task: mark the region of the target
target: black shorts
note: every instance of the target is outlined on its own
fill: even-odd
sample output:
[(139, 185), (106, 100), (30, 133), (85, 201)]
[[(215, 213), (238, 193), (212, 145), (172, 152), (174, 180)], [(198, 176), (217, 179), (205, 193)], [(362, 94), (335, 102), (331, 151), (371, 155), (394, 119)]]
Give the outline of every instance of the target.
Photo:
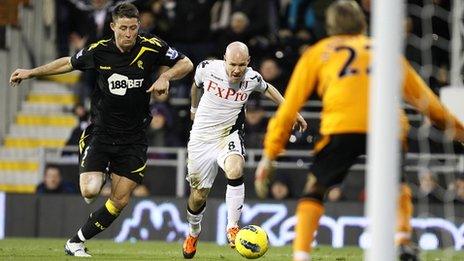
[(117, 175), (126, 177), (140, 184), (143, 179), (146, 166), (148, 145), (146, 139), (145, 132), (130, 136), (130, 138), (124, 138), (117, 136), (113, 136), (97, 131), (90, 125), (83, 133), (79, 142), (79, 173), (92, 172), (105, 172), (108, 167), (109, 172)]
[[(366, 153), (367, 134), (333, 134), (335, 135), (325, 136), (317, 143), (315, 155), (313, 163), (310, 167), (310, 171), (317, 179), (317, 183), (327, 188), (342, 183), (352, 165), (355, 163), (359, 156), (367, 154)], [(400, 158), (400, 165), (403, 169), (402, 163), (405, 162), (403, 158), (405, 154), (404, 150)], [(401, 183), (405, 181), (404, 175), (400, 174)]]
[(317, 183), (327, 188), (342, 183), (350, 168), (356, 161), (359, 156), (366, 154), (366, 134), (334, 134), (336, 135), (325, 136), (320, 140), (316, 146), (316, 152), (313, 163), (310, 167), (310, 171), (317, 179)]

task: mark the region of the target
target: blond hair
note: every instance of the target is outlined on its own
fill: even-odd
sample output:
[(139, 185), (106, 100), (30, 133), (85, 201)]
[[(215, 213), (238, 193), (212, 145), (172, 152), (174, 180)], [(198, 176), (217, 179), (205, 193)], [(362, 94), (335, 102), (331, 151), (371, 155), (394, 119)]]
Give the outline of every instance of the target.
[(352, 0), (338, 0), (329, 6), (326, 12), (326, 29), (328, 35), (333, 35), (350, 34), (352, 35), (365, 33), (367, 26), (366, 19), (364, 14), (361, 8), (357, 2)]

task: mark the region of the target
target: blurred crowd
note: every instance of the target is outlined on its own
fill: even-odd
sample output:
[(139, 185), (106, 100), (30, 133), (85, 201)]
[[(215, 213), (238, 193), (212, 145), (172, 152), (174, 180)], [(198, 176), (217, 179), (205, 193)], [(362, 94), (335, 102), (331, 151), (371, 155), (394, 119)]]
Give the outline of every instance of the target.
[[(141, 16), (141, 31), (157, 35), (188, 56), (196, 64), (205, 59), (221, 59), (226, 45), (235, 40), (244, 42), (249, 46), (252, 59), (250, 65), (262, 74), (263, 78), (284, 93), (292, 69), (298, 58), (306, 48), (325, 36), (324, 19), (325, 8), (334, 0), (134, 0), (133, 3), (139, 8)], [(440, 87), (448, 85), (450, 64), (449, 54), (450, 34), (447, 17), (443, 17), (443, 13), (450, 15), (450, 0), (432, 0), (428, 1), (408, 0), (408, 15), (405, 23), (406, 43), (405, 55), (437, 94)], [(110, 10), (119, 0), (64, 0), (56, 1), (57, 37), (58, 56), (66, 56), (99, 39), (113, 37), (109, 24), (111, 20)], [(169, 97), (153, 97), (152, 104), (153, 121), (149, 131), (150, 145), (157, 146), (184, 146), (188, 138), (189, 122), (188, 104), (192, 75), (183, 80), (172, 83)], [(259, 148), (267, 122), (266, 111), (272, 112), (262, 106), (260, 96), (255, 96), (248, 109), (246, 133), (249, 148)], [(94, 88), (95, 76), (94, 72), (85, 72), (77, 89), (81, 104), (88, 108), (88, 98)], [(303, 150), (313, 139), (304, 135), (297, 139)], [(369, 18), (370, 0), (359, 0)]]
[[(261, 73), (264, 79), (283, 93), (295, 63), (304, 50), (326, 35), (324, 26), (325, 10), (334, 0), (131, 0), (139, 9), (141, 20), (141, 31), (155, 34), (186, 55), (196, 64), (205, 59), (222, 59), (223, 53), (227, 44), (236, 40), (246, 43), (250, 49), (252, 67)], [(429, 84), (433, 91), (437, 93), (441, 87), (449, 84), (450, 56), (450, 31), (448, 23), (451, 8), (450, 0), (432, 0), (428, 1), (408, 0), (407, 17), (405, 24), (406, 37), (405, 56)], [(109, 25), (111, 21), (111, 8), (120, 1), (114, 0), (56, 0), (57, 48), (57, 56), (67, 56), (99, 39), (112, 37), (112, 32)], [(189, 97), (193, 74), (183, 80), (172, 83), (169, 96), (154, 96), (151, 103), (152, 121), (147, 134), (150, 146), (163, 147), (186, 147), (191, 123), (189, 119)], [(258, 95), (250, 99), (247, 108), (245, 131), (245, 141), (248, 148), (261, 148), (263, 138), (270, 112), (274, 111), (275, 107), (267, 108)], [(74, 107), (74, 112), (79, 121), (66, 145), (77, 145), (80, 134), (88, 124), (88, 99), (94, 87), (95, 73), (87, 72), (82, 74), (77, 93), (79, 97), (79, 103)], [(310, 149), (319, 123), (309, 121), (310, 130), (302, 135), (295, 133), (289, 148)], [(285, 177), (280, 177), (272, 184), (272, 197), (280, 199), (294, 196)], [(343, 189), (339, 187), (331, 190), (328, 197), (335, 201), (344, 198)], [(456, 192), (461, 194), (464, 202), (464, 178), (458, 180), (453, 185)], [(370, 10), (370, 0), (359, 0), (368, 18)], [(158, 153), (151, 153), (148, 158), (157, 159), (168, 157)]]

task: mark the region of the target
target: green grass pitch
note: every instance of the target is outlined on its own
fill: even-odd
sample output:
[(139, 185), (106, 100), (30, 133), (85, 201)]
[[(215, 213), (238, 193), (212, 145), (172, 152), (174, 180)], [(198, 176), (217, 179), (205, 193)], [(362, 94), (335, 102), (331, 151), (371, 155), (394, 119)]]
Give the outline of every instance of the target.
[[(181, 242), (171, 243), (156, 241), (147, 241), (132, 243), (115, 243), (109, 240), (90, 240), (86, 245), (93, 256), (92, 260), (123, 260), (127, 261), (138, 260), (183, 260), (181, 249)], [(0, 240), (0, 260), (74, 260), (79, 259), (64, 255), (63, 245), (66, 239), (32, 239), (14, 238), (10, 239)], [(236, 251), (231, 249), (227, 246), (220, 246), (213, 243), (203, 242), (199, 241), (197, 253), (194, 259), (199, 260), (245, 260)], [(362, 260), (363, 253), (361, 249), (357, 248), (351, 248), (333, 249), (326, 246), (315, 248), (312, 256), (313, 260), (334, 260), (338, 261), (351, 260)], [(433, 261), (448, 260), (464, 260), (464, 252), (444, 251), (421, 252), (421, 260), (429, 260)], [(271, 261), (291, 260), (291, 246), (283, 247), (271, 247), (269, 250), (260, 260), (267, 261)]]

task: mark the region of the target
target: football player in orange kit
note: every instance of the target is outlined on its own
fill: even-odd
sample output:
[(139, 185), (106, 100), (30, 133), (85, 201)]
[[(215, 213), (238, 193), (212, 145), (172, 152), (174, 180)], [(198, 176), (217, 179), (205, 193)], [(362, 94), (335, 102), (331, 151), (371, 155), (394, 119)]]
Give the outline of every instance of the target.
[[(322, 108), (320, 130), (321, 138), (314, 146), (315, 155), (305, 187), (296, 209), (297, 222), (296, 227), (296, 237), (293, 243), (293, 260), (310, 260), (311, 245), (321, 217), (324, 211), (323, 198), (329, 188), (343, 181), (349, 169), (358, 157), (366, 153), (366, 145), (368, 126), (369, 67), (371, 54), (371, 39), (365, 35), (367, 24), (360, 6), (355, 1), (340, 0), (331, 4), (326, 13), (326, 26), (329, 37), (320, 41), (306, 51), (299, 60), (294, 70), (285, 94), (285, 100), (269, 123), (264, 142), (264, 153), (256, 171), (255, 187), (258, 196), (263, 197), (267, 194), (269, 181), (272, 170), (272, 162), (283, 150), (287, 142), (297, 113), (312, 93), (316, 92), (322, 99)], [(402, 96), (404, 100), (430, 119), (439, 129), (443, 130), (455, 140), (464, 142), (464, 125), (447, 110), (406, 60), (402, 58), (403, 78)], [(401, 260), (418, 260), (418, 252), (411, 242), (412, 228), (410, 222), (413, 211), (410, 188), (403, 182), (400, 191), (398, 207), (398, 223), (396, 240)], [(409, 125), (405, 112), (401, 110), (401, 140), (405, 143)]]

